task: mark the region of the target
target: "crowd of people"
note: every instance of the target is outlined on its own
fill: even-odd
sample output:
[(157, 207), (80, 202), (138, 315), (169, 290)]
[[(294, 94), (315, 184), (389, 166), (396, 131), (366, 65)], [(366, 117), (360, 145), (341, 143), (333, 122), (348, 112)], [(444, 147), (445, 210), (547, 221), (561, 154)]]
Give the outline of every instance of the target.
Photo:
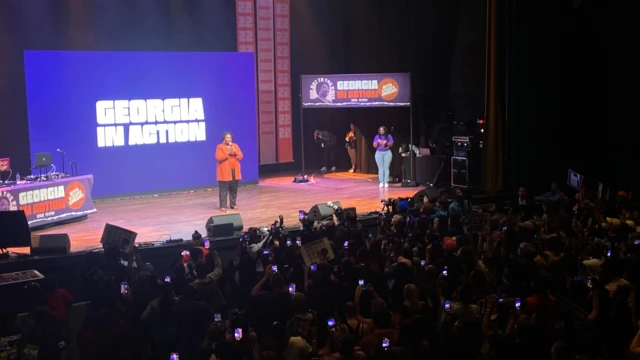
[[(108, 247), (103, 254), (89, 253), (83, 278), (92, 303), (81, 331), (69, 332), (69, 308), (74, 299), (51, 278), (27, 288), (30, 309), (29, 328), (19, 329), (9, 306), (0, 307), (0, 359), (66, 359), (70, 354), (68, 343), (76, 341), (81, 359), (272, 360), (323, 359), (330, 360), (365, 359), (623, 359), (640, 353), (635, 295), (640, 278), (640, 213), (631, 193), (620, 192), (608, 202), (582, 188), (575, 197), (564, 195), (554, 183), (548, 193), (532, 198), (523, 187), (509, 204), (502, 203), (476, 208), (458, 191), (453, 199), (418, 199), (415, 214), (405, 199), (391, 201), (388, 212), (380, 214), (377, 229), (365, 229), (358, 223), (356, 214), (337, 209), (332, 220), (316, 224), (304, 217), (302, 233), (291, 233), (276, 225), (267, 229), (252, 229), (241, 238), (233, 259), (224, 259), (195, 232), (191, 248), (177, 255), (172, 277), (158, 278), (151, 264), (144, 264), (134, 247), (124, 259), (120, 248)], [(314, 263), (305, 263), (302, 253), (304, 245), (327, 238)], [(489, 220), (478, 225), (479, 213)]]

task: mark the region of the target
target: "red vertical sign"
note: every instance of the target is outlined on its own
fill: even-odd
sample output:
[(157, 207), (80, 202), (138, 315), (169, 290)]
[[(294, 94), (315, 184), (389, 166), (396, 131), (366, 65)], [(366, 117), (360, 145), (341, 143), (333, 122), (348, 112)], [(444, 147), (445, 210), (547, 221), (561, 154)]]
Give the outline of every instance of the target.
[(274, 16), (275, 32), (276, 76), (277, 102), (277, 142), (278, 162), (293, 162), (292, 134), (291, 86), (290, 55), (290, 0), (275, 0)]
[(237, 52), (255, 52), (255, 28), (253, 0), (236, 0), (236, 13), (237, 35)]
[(276, 145), (276, 118), (274, 60), (274, 35), (273, 26), (274, 0), (256, 0), (257, 28), (257, 50), (258, 96), (259, 148), (260, 164), (269, 164), (277, 162)]

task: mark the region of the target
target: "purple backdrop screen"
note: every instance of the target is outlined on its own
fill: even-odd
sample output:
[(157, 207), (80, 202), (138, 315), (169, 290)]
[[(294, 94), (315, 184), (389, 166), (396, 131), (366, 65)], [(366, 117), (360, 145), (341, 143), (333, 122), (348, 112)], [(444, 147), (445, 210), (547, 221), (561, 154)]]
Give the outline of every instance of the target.
[(52, 152), (57, 171), (61, 171), (62, 161), (57, 149), (65, 151), (65, 172), (70, 173), (69, 162), (76, 161), (79, 174), (94, 174), (94, 196), (109, 196), (170, 191), (216, 185), (215, 149), (225, 131), (233, 132), (233, 141), (243, 150), (242, 181), (258, 181), (255, 67), (253, 53), (119, 52), (24, 51), (31, 156), (41, 152)]

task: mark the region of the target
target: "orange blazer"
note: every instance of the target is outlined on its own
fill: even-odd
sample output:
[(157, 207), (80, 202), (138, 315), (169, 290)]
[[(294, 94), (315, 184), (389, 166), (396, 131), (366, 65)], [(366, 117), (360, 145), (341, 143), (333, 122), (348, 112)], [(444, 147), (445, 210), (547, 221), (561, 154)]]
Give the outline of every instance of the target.
[(232, 169), (235, 169), (236, 180), (241, 180), (240, 161), (243, 157), (240, 147), (234, 143), (233, 146), (237, 154), (236, 156), (229, 156), (228, 152), (227, 147), (223, 142), (217, 146), (216, 150), (217, 170), (217, 181), (232, 181)]

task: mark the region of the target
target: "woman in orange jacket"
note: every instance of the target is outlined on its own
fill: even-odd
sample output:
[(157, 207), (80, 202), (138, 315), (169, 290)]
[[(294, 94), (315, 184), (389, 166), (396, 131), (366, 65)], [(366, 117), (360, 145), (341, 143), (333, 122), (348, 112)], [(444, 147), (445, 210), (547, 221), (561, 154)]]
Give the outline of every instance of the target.
[(219, 185), (219, 203), (221, 211), (226, 211), (227, 201), (229, 197), (229, 204), (232, 209), (237, 209), (236, 201), (237, 197), (238, 183), (241, 178), (240, 165), (240, 161), (243, 157), (240, 147), (232, 142), (232, 134), (226, 131), (223, 135), (223, 142), (217, 146), (216, 150), (217, 170), (217, 178)]

